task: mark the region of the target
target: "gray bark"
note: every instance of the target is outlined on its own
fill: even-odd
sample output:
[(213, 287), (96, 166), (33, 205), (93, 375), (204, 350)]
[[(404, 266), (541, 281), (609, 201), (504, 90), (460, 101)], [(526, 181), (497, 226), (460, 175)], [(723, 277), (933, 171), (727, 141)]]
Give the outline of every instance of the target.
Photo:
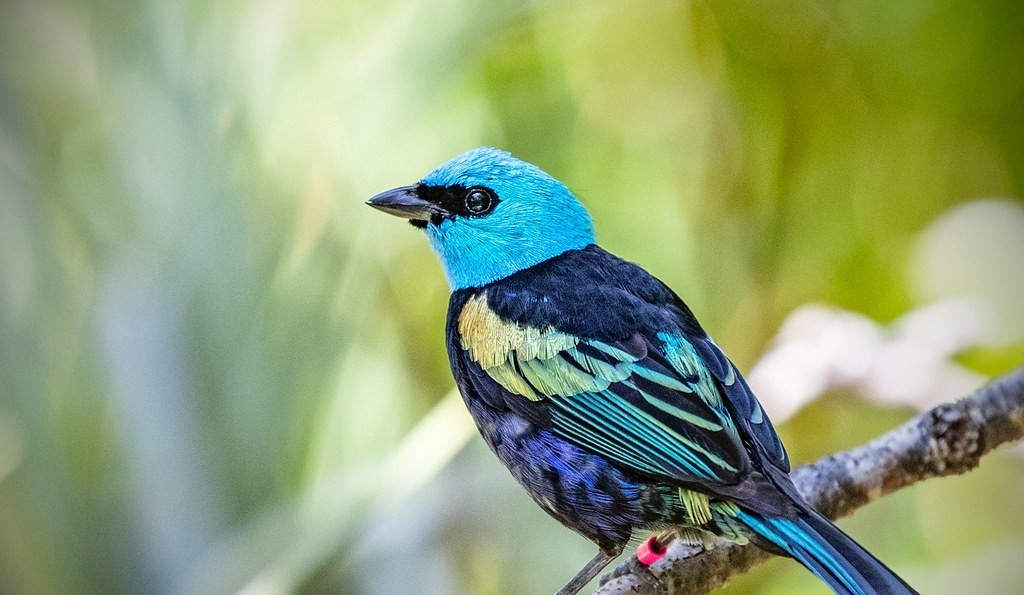
[[(944, 404), (918, 415), (903, 425), (858, 448), (830, 455), (795, 470), (791, 476), (806, 501), (832, 519), (851, 514), (855, 510), (894, 491), (926, 479), (964, 473), (976, 467), (982, 456), (1001, 445), (1024, 438), (1024, 370), (1023, 366), (985, 385), (971, 396), (954, 403)], [(596, 595), (663, 595), (677, 593), (704, 593), (727, 584), (732, 578), (767, 560), (772, 555), (751, 545), (741, 546), (721, 542), (709, 550), (676, 542), (669, 549), (668, 555), (648, 570), (639, 568), (634, 558), (603, 578)]]

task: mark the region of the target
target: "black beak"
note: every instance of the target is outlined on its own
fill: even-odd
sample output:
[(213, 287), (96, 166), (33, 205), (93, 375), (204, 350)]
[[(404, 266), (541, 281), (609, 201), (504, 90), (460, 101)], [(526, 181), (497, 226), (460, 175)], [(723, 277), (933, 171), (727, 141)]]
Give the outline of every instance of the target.
[(368, 205), (386, 213), (414, 221), (429, 221), (435, 215), (444, 216), (448, 215), (447, 211), (436, 204), (423, 199), (419, 196), (416, 186), (405, 186), (383, 192), (374, 196), (367, 201)]

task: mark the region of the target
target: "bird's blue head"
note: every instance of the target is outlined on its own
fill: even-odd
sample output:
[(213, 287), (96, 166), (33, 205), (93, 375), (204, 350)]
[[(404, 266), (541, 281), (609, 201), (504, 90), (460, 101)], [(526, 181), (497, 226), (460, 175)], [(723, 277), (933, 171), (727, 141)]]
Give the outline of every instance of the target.
[(409, 219), (412, 224), (424, 230), (447, 275), (452, 290), (481, 286), (508, 276), (570, 250), (582, 248), (595, 242), (591, 218), (584, 207), (566, 186), (535, 166), (517, 159), (507, 152), (492, 148), (484, 147), (471, 150), (454, 158), (426, 175), (418, 184), (394, 189), (374, 196), (368, 204), (385, 212)]

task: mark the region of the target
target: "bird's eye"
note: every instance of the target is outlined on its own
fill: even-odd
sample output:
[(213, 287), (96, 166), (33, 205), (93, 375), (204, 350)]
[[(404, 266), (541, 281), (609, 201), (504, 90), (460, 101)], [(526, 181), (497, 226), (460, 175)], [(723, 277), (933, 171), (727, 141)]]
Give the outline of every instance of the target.
[(476, 214), (482, 214), (487, 212), (493, 207), (494, 201), (490, 192), (485, 189), (479, 188), (472, 188), (466, 193), (464, 201), (466, 210), (471, 213)]

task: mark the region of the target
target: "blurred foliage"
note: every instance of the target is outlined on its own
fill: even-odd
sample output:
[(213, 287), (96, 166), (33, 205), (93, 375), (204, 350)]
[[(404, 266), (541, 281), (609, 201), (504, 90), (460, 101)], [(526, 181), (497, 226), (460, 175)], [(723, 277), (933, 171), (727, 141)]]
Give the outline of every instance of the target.
[[(376, 191), (410, 182), (457, 152), (482, 144), (501, 146), (564, 179), (590, 206), (604, 247), (643, 264), (679, 291), (744, 370), (790, 310), (808, 301), (825, 301), (886, 321), (947, 294), (973, 293), (996, 304), (998, 328), (1020, 329), (1021, 202), (1024, 185), (1024, 4), (1012, 0), (967, 2), (573, 1), (386, 0), (382, 2), (241, 1), (6, 0), (0, 14), (0, 593), (549, 593), (589, 558), (593, 548), (536, 509), (477, 439), (458, 452), (472, 430), (451, 389), (442, 340), (447, 287), (420, 234), (362, 205)], [(1024, 580), (1024, 460), (1005, 451), (965, 477), (924, 484), (875, 504), (843, 524), (926, 593), (1012, 593)], [(838, 394), (810, 406), (781, 429), (797, 462), (859, 443), (910, 416)], [(824, 592), (798, 565), (778, 559), (728, 587), (732, 593)], [(1006, 371), (1020, 361), (1024, 339), (1017, 331), (963, 358), (987, 375)], [(1004, 214), (976, 225), (927, 231), (950, 208), (996, 196)]]

